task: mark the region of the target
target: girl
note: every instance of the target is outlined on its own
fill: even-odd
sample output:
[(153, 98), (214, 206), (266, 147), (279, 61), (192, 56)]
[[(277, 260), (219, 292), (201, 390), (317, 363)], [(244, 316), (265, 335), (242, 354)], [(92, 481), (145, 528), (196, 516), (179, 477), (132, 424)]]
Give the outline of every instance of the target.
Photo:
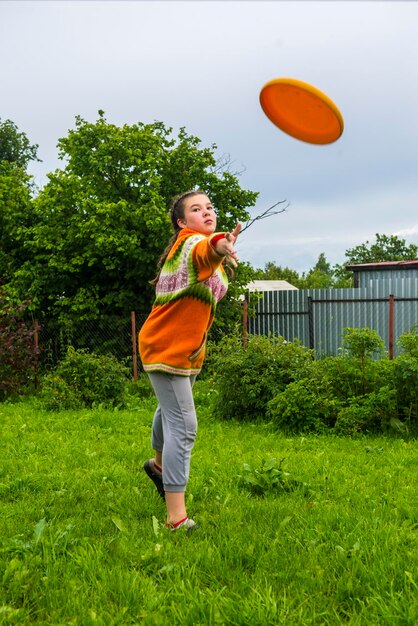
[(166, 503), (167, 513), (167, 527), (173, 530), (183, 527), (191, 531), (196, 523), (186, 515), (185, 491), (188, 480), (191, 454), (197, 432), (197, 421), (192, 392), (193, 385), (204, 359), (207, 334), (213, 321), (217, 302), (225, 295), (229, 283), (222, 264), (226, 258), (236, 268), (238, 259), (233, 245), (242, 227), (239, 223), (232, 233), (215, 233), (217, 219), (212, 203), (206, 194), (201, 190), (187, 192), (175, 198), (170, 211), (174, 234), (158, 263), (159, 274), (153, 282), (156, 286), (156, 298), (150, 314), (139, 333), (139, 351), (144, 369), (148, 374), (158, 401), (152, 428), (152, 444), (155, 454), (154, 458), (145, 462), (144, 469), (156, 486), (159, 493)]

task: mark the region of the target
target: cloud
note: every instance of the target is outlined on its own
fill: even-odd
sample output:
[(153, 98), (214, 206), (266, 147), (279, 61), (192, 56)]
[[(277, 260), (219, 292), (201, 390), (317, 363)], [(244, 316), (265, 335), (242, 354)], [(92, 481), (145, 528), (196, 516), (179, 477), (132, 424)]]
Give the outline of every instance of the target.
[(417, 224), (408, 228), (402, 229), (393, 233), (395, 236), (402, 237), (412, 237), (418, 235), (418, 224)]

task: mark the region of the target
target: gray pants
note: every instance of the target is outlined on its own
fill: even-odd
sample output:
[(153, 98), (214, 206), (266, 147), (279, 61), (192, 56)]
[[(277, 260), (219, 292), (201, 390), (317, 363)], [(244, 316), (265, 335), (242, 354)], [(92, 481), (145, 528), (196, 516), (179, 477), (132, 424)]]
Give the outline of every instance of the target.
[(188, 481), (190, 466), (191, 451), (196, 437), (197, 427), (197, 421), (192, 391), (196, 376), (183, 376), (154, 372), (148, 374), (159, 403), (154, 415), (151, 441), (153, 449), (163, 453), (163, 478), (164, 490), (168, 492), (184, 492)]

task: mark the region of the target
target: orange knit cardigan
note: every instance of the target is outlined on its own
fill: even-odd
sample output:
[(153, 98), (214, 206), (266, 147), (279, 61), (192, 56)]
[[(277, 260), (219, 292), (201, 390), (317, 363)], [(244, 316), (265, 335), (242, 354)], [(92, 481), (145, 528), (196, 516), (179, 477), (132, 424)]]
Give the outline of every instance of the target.
[(139, 332), (139, 351), (144, 370), (150, 372), (157, 371), (186, 376), (199, 373), (204, 359), (207, 334), (213, 321), (217, 303), (227, 292), (228, 280), (222, 265), (223, 258), (215, 250), (210, 241), (220, 233), (207, 236), (184, 227), (180, 232), (163, 265), (156, 288), (156, 298), (149, 316)]

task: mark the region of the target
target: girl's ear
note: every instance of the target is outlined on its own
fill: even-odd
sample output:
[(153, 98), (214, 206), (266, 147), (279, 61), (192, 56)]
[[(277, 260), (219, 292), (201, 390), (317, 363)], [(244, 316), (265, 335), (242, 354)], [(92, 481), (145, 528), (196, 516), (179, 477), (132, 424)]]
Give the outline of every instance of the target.
[(183, 218), (178, 218), (177, 223), (180, 228), (181, 228), (185, 227), (186, 223), (185, 219)]

